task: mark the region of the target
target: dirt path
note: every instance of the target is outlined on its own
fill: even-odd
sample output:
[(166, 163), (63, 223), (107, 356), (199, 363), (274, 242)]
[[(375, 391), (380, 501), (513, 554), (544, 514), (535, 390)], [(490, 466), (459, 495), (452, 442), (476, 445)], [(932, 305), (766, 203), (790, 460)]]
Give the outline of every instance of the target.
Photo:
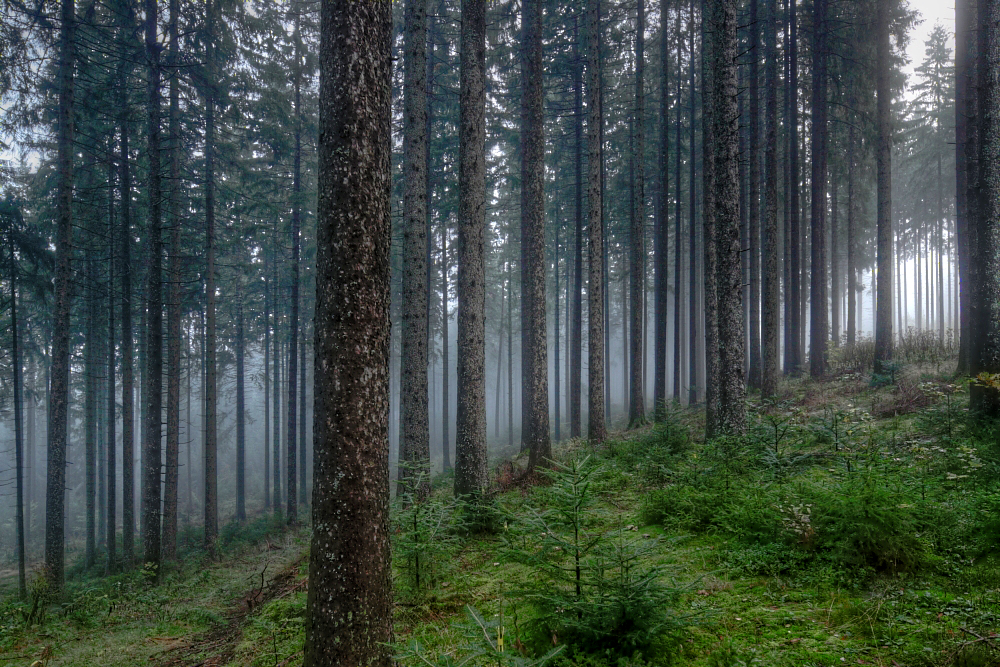
[(298, 569), (307, 556), (305, 552), (268, 580), (262, 572), (260, 584), (244, 593), (230, 609), (227, 623), (189, 639), (163, 638), (168, 642), (159, 654), (159, 658), (150, 661), (156, 667), (222, 667), (231, 661), (242, 637), (245, 623), (258, 609), (272, 600), (286, 596), (305, 587), (309, 579), (298, 579)]

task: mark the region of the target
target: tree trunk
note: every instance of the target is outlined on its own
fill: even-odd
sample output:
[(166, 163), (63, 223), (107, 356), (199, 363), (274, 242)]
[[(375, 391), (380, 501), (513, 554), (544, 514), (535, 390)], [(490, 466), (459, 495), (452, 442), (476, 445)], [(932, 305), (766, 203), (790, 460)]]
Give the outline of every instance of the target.
[(803, 299), (801, 285), (802, 271), (801, 252), (800, 213), (801, 209), (800, 196), (799, 140), (798, 133), (798, 48), (796, 0), (790, 0), (789, 12), (790, 40), (788, 47), (790, 54), (788, 92), (788, 116), (791, 186), (789, 195), (790, 219), (790, 274), (788, 319), (786, 326), (789, 332), (785, 348), (785, 372), (794, 376), (798, 375), (801, 371), (803, 361), (802, 357), (801, 336), (804, 322), (801, 316)]
[[(264, 287), (264, 311), (263, 315), (264, 335), (263, 387), (264, 397), (264, 448), (263, 452), (264, 466), (264, 503), (265, 509), (271, 509), (271, 414), (272, 406), (270, 393), (271, 389), (271, 356), (270, 352), (271, 312), (270, 304), (271, 286), (267, 277), (265, 278)], [(269, 267), (270, 259), (265, 255), (264, 273), (266, 277), (270, 275)], [(279, 502), (276, 494), (273, 502), (277, 506)]]
[(669, 0), (660, 0), (661, 73), (659, 114), (660, 122), (659, 150), (657, 160), (659, 187), (656, 209), (655, 246), (654, 355), (655, 359), (654, 382), (654, 414), (659, 420), (663, 415), (667, 400), (667, 320), (669, 281), (669, 222), (668, 217), (669, 195), (669, 70), (670, 66), (669, 17)]
[[(485, 404), (485, 270), (484, 245), (485, 223), (485, 53), (486, 43), (485, 0), (462, 0), (461, 46), (460, 141), (458, 304), (458, 392), (456, 433), (455, 494), (461, 496), (481, 496), (488, 492)], [(538, 462), (538, 454), (545, 453), (532, 449), (533, 463)]]
[[(991, 374), (1000, 374), (1000, 25), (1000, 7), (996, 1), (980, 0), (980, 30), (983, 43), (980, 49), (979, 160), (979, 211), (978, 252), (982, 322), (981, 345), (978, 351), (979, 371)], [(976, 387), (970, 404), (992, 417), (1000, 416), (1000, 389)]]
[(214, 5), (212, 0), (206, 0), (207, 66), (209, 74), (205, 92), (205, 223), (206, 271), (205, 275), (206, 293), (206, 312), (205, 351), (206, 375), (204, 392), (206, 404), (204, 458), (204, 548), (210, 555), (214, 555), (218, 533), (217, 456), (217, 383), (215, 245), (214, 209), (215, 203), (214, 180), (215, 122), (214, 111), (215, 97), (213, 73), (215, 48), (214, 21)]
[(828, 106), (827, 91), (827, 19), (826, 0), (814, 0), (813, 17), (812, 135), (811, 140), (812, 162), (811, 185), (811, 244), (809, 357), (811, 378), (820, 378), (826, 373), (828, 356), (829, 322), (826, 263), (827, 151), (828, 132), (827, 121)]
[(716, 226), (719, 354), (717, 427), (721, 434), (743, 434), (747, 426), (744, 374), (744, 336), (742, 310), (743, 285), (740, 262), (741, 249), (740, 238), (737, 81), (737, 0), (717, 0), (718, 12), (715, 34), (719, 41), (715, 44), (716, 71), (713, 78), (715, 105), (713, 116), (716, 123), (715, 139), (718, 143), (715, 170), (717, 200), (715, 204)]
[(296, 65), (294, 69), (294, 140), (292, 210), (291, 233), (292, 237), (291, 284), (291, 302), (287, 382), (287, 426), (286, 430), (287, 448), (286, 520), (291, 524), (297, 523), (298, 492), (297, 465), (297, 386), (297, 351), (299, 332), (300, 232), (301, 220), (301, 135), (302, 130), (301, 105), (301, 55), (300, 18), (296, 12), (294, 32), (294, 51)]
[(575, 438), (581, 437), (582, 379), (582, 301), (583, 279), (583, 141), (584, 115), (582, 102), (583, 94), (583, 57), (580, 51), (579, 16), (574, 18), (573, 46), (575, 165), (575, 241), (573, 255), (573, 281), (570, 299), (570, 308), (569, 377), (568, 381), (570, 437)]
[(778, 58), (777, 45), (777, 0), (766, 0), (764, 33), (765, 45), (765, 135), (764, 216), (762, 242), (763, 269), (762, 286), (761, 392), (763, 397), (768, 398), (775, 396), (778, 388), (779, 350), (779, 273), (778, 264), (779, 242), (778, 230), (777, 115)]
[(842, 279), (840, 259), (838, 251), (839, 237), (838, 203), (839, 197), (839, 178), (833, 177), (831, 185), (830, 252), (831, 298), (831, 342), (834, 347), (839, 347), (842, 316), (841, 311), (842, 297), (841, 299)]
[(122, 539), (123, 562), (126, 568), (131, 567), (135, 560), (134, 547), (134, 385), (132, 318), (131, 247), (132, 243), (130, 158), (128, 146), (127, 103), (126, 78), (123, 74), (119, 83), (122, 114), (120, 126), (120, 175), (122, 228), (121, 233), (121, 270), (122, 312), (121, 318), (122, 392)]
[(16, 504), (15, 512), (18, 567), (18, 588), (19, 596), (22, 601), (27, 601), (26, 570), (26, 540), (24, 512), (25, 503), (24, 482), (25, 478), (24, 471), (25, 467), (22, 416), (22, 386), (23, 382), (18, 324), (17, 295), (17, 286), (18, 282), (14, 238), (15, 219), (13, 215), (9, 221), (9, 250), (10, 254), (9, 275), (11, 290), (10, 315), (11, 351), (15, 448)]
[[(552, 457), (549, 427), (546, 327), (546, 309), (544, 233), (545, 221), (544, 167), (543, 56), (542, 50), (543, 0), (523, 0), (521, 21), (522, 29), (521, 65), (523, 90), (521, 116), (521, 222), (523, 351), (522, 355), (524, 406), (522, 440), (529, 450), (529, 468), (545, 464)], [(475, 187), (479, 188), (481, 179), (477, 178)]]
[[(108, 281), (106, 306), (108, 315), (106, 372), (107, 382), (107, 435), (106, 496), (107, 500), (106, 517), (106, 538), (107, 558), (106, 575), (115, 572), (117, 568), (117, 549), (116, 538), (117, 506), (116, 502), (117, 490), (116, 431), (115, 364), (115, 331), (114, 284), (113, 280), (116, 267), (114, 251), (114, 245), (116, 240), (114, 219), (113, 166), (109, 159), (109, 212), (108, 235)], [(33, 410), (29, 422), (29, 433), (33, 428)], [(32, 405), (34, 399), (29, 399)]]
[(451, 458), (450, 418), (450, 371), (449, 348), (449, 298), (448, 275), (449, 268), (448, 255), (448, 230), (445, 216), (443, 216), (442, 227), (442, 366), (442, 443), (443, 469), (446, 473), (452, 469)]
[(245, 479), (246, 475), (245, 434), (245, 344), (243, 298), (242, 292), (238, 298), (236, 318), (236, 339), (235, 343), (236, 363), (236, 479), (236, 518), (238, 522), (246, 521)]
[(760, 115), (759, 64), (761, 56), (760, 50), (759, 0), (749, 0), (750, 9), (749, 38), (749, 117), (748, 121), (749, 137), (749, 170), (748, 223), (749, 242), (748, 247), (748, 259), (750, 275), (749, 286), (749, 320), (750, 324), (749, 339), (749, 387), (756, 389), (762, 388), (761, 343), (761, 277), (760, 164)]
[(643, 300), (645, 277), (645, 205), (643, 148), (644, 144), (644, 48), (645, 14), (644, 0), (638, 0), (635, 49), (635, 99), (634, 140), (631, 158), (635, 164), (634, 194), (634, 206), (631, 217), (630, 242), (630, 313), (629, 428), (635, 427), (645, 423), (644, 388), (642, 381), (643, 355)]
[(717, 287), (718, 258), (716, 232), (716, 169), (715, 155), (718, 148), (716, 136), (715, 83), (716, 55), (716, 42), (714, 38), (717, 25), (717, 8), (715, 0), (702, 0), (702, 55), (701, 60), (703, 121), (702, 126), (703, 196), (703, 246), (706, 377), (705, 401), (706, 405), (706, 438), (713, 438), (718, 428), (719, 360), (718, 300)]
[(967, 375), (970, 369), (969, 361), (971, 296), (970, 267), (971, 247), (969, 243), (971, 202), (969, 196), (968, 150), (969, 134), (975, 112), (973, 74), (976, 54), (972, 26), (972, 8), (977, 0), (956, 0), (955, 9), (956, 22), (955, 75), (955, 93), (956, 191), (955, 224), (959, 280), (958, 285), (959, 298), (958, 319), (959, 354), (956, 375)]
[(143, 384), (145, 392), (145, 418), (142, 453), (143, 465), (142, 498), (144, 563), (158, 565), (160, 561), (161, 446), (162, 370), (162, 291), (161, 287), (162, 259), (160, 156), (160, 83), (159, 46), (157, 42), (157, 0), (145, 0), (146, 24), (146, 54), (149, 66), (148, 114), (149, 204), (149, 254), (147, 268), (146, 302), (147, 306), (146, 343), (146, 372)]
[[(682, 194), (682, 144), (681, 140), (682, 124), (682, 106), (681, 87), (683, 76), (683, 51), (682, 18), (679, 3), (676, 18), (677, 50), (676, 104), (675, 127), (675, 175), (676, 181), (675, 208), (675, 284), (674, 315), (675, 319), (674, 334), (675, 351), (674, 356), (674, 394), (676, 402), (680, 402), (682, 393), (686, 393), (683, 381), (684, 377), (682, 355), (683, 346), (682, 329), (683, 315), (681, 297), (683, 290), (683, 264), (682, 253), (683, 243)], [(693, 341), (688, 341), (690, 347)]]
[(50, 398), (49, 402), (46, 505), (45, 555), (46, 572), (52, 591), (61, 592), (64, 581), (64, 552), (66, 464), (70, 370), (70, 335), (73, 273), (71, 264), (73, 215), (72, 206), (74, 176), (73, 161), (74, 125), (73, 121), (75, 42), (75, 0), (62, 0), (59, 46), (58, 85), (57, 186), (55, 281)]
[(179, 0), (169, 0), (169, 118), (168, 122), (170, 183), (168, 204), (170, 224), (169, 275), (169, 287), (167, 309), (167, 405), (166, 428), (166, 466), (165, 470), (161, 554), (165, 561), (176, 558), (179, 462), (181, 348), (181, 288), (183, 264), (181, 245), (181, 209), (179, 77), (179, 39), (178, 28)]
[[(428, 357), (427, 284), (427, 157), (429, 136), (427, 132), (427, 62), (426, 49), (427, 35), (426, 0), (407, 0), (405, 7), (404, 110), (404, 180), (403, 225), (404, 229), (403, 292), (403, 321), (401, 367), (401, 400), (402, 426), (398, 472), (399, 494), (413, 490), (422, 499), (430, 490), (427, 361)], [(413, 478), (421, 480), (419, 488), (413, 488)]]
[(321, 5), (319, 163), (315, 332), (315, 373), (313, 525), (326, 528), (314, 531), (310, 553), (304, 664), (308, 667), (356, 666), (389, 667), (392, 663), (392, 613), (389, 514), (388, 442), (390, 326), (390, 190), (391, 8), (389, 3), (323, 1)]
[(848, 216), (847, 241), (847, 343), (849, 348), (855, 346), (857, 335), (857, 315), (858, 271), (856, 253), (856, 228), (854, 182), (856, 164), (855, 159), (855, 125), (850, 124), (848, 130), (848, 154), (847, 158), (848, 190), (847, 215)]
[(889, 0), (878, 0), (876, 13), (877, 67), (876, 77), (877, 97), (877, 269), (875, 328), (875, 372), (885, 372), (893, 357), (892, 286), (893, 274), (891, 200), (891, 167), (892, 133), (890, 80), (891, 75), (890, 12)]
[[(698, 404), (698, 359), (697, 266), (696, 199), (697, 189), (696, 185), (695, 144), (696, 131), (695, 44), (694, 17), (695, 0), (690, 1), (689, 41), (689, 166), (689, 186), (688, 190), (689, 206), (689, 235), (688, 239), (689, 261), (688, 267), (689, 283), (688, 293), (689, 365), (689, 405)], [(681, 152), (679, 140), (677, 151)]]
[(561, 438), (560, 425), (560, 392), (561, 388), (560, 375), (560, 298), (559, 279), (560, 273), (559, 264), (561, 243), (560, 242), (560, 223), (555, 224), (555, 242), (554, 275), (555, 286), (554, 295), (554, 366), (554, 441), (559, 442)]
[(600, 0), (588, 0), (586, 21), (587, 95), (587, 121), (588, 177), (587, 181), (588, 223), (588, 436), (591, 444), (600, 444), (606, 439), (605, 411), (605, 361), (606, 333), (604, 265), (603, 200), (603, 152), (601, 127), (603, 123), (600, 40)]
[(86, 260), (84, 277), (84, 294), (86, 309), (84, 340), (84, 391), (85, 489), (85, 531), (86, 535), (85, 558), (85, 568), (89, 570), (96, 563), (97, 535), (96, 517), (97, 509), (97, 418), (99, 359), (97, 348), (97, 320), (98, 316), (96, 288), (97, 278), (94, 258), (90, 257)]
[(280, 514), (282, 507), (281, 496), (281, 458), (280, 453), (282, 412), (281, 405), (281, 364), (278, 301), (277, 296), (279, 288), (277, 267), (278, 263), (277, 251), (278, 247), (277, 226), (275, 221), (272, 238), (274, 247), (272, 262), (272, 275), (271, 282), (275, 306), (273, 314), (274, 326), (272, 334), (272, 363), (274, 370), (274, 378), (272, 388), (272, 409), (273, 413), (272, 430), (272, 492), (274, 512)]

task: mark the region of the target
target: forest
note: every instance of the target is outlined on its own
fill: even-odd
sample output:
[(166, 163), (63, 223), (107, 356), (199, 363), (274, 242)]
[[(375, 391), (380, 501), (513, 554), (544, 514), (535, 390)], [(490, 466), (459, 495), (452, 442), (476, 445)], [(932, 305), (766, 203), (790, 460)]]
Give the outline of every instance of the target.
[(725, 667), (776, 666), (983, 667), (1000, 664), (1000, 0), (743, 0), (0, 0), (0, 666), (240, 667)]

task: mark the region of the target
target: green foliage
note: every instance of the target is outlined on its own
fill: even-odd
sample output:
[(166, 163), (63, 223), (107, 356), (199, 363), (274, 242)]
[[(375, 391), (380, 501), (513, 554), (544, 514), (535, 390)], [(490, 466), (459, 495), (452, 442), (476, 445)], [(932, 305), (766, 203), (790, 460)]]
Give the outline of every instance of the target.
[(501, 612), (495, 618), (488, 618), (473, 606), (466, 606), (466, 619), (454, 625), (462, 638), (455, 657), (447, 653), (433, 657), (427, 654), (427, 649), (420, 641), (414, 641), (406, 645), (397, 645), (396, 660), (407, 666), (448, 667), (472, 667), (482, 665), (495, 665), (499, 667), (542, 667), (550, 662), (563, 650), (563, 646), (553, 648), (539, 658), (526, 657), (506, 639), (509, 629), (501, 606)]
[[(438, 584), (448, 569), (448, 555), (454, 548), (458, 541), (455, 529), (458, 517), (456, 511), (458, 504), (453, 498), (442, 499), (439, 495), (421, 499), (410, 490), (398, 496), (396, 505), (392, 513), (394, 561), (404, 574), (396, 580), (397, 588), (404, 585), (413, 593), (419, 595)], [(421, 480), (417, 478), (412, 488), (420, 488)]]
[(242, 523), (235, 520), (229, 522), (222, 528), (218, 542), (219, 550), (234, 551), (244, 547), (257, 544), (269, 538), (282, 534), (287, 528), (287, 522), (279, 515), (267, 512)]
[(634, 526), (624, 527), (619, 516), (619, 526), (613, 531), (602, 530), (591, 483), (600, 468), (588, 457), (560, 464), (545, 473), (551, 485), (540, 491), (535, 505), (507, 539), (508, 558), (529, 568), (531, 577), (520, 593), (530, 604), (535, 615), (525, 624), (537, 643), (543, 643), (547, 638), (557, 637), (585, 653), (608, 651), (618, 656), (628, 656), (655, 646), (664, 652), (686, 624), (687, 618), (675, 610), (682, 590), (666, 583), (664, 568), (650, 564), (659, 542), (635, 536)]

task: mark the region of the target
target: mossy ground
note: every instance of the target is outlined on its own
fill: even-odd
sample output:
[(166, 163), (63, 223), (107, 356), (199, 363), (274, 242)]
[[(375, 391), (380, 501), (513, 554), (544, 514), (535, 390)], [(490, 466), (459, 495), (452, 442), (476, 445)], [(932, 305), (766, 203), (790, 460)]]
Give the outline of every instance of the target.
[[(966, 422), (962, 393), (942, 396), (947, 380), (933, 369), (909, 370), (907, 384), (872, 388), (867, 378), (852, 375), (822, 383), (800, 380), (783, 383), (780, 413), (791, 415), (795, 436), (773, 457), (734, 457), (725, 462), (696, 438), (681, 447), (662, 449), (662, 427), (640, 428), (594, 451), (581, 441), (561, 443), (556, 454), (563, 459), (590, 453), (603, 465), (594, 487), (603, 529), (620, 527), (656, 544), (651, 559), (686, 590), (679, 605), (693, 620), (667, 655), (619, 656), (567, 653), (557, 660), (565, 665), (683, 664), (708, 667), (874, 665), (889, 667), (1000, 665), (1000, 552), (989, 543), (995, 534), (981, 508), (996, 486), (1000, 443), (978, 438), (971, 471), (968, 458), (922, 456), (939, 442), (949, 452), (971, 441), (941, 434)], [(107, 579), (77, 575), (71, 584), (70, 603), (52, 606), (42, 624), (24, 628), (25, 607), (9, 600), (0, 605), (0, 665), (27, 665), (49, 653), (48, 665), (300, 665), (304, 629), (307, 528), (261, 535), (226, 551), (218, 562), (207, 562), (195, 551), (165, 572), (162, 584), (151, 588), (136, 574)], [(396, 640), (420, 640), (430, 655), (461, 653), (461, 634), (454, 626), (468, 604), (490, 617), (504, 612), (509, 646), (518, 647), (529, 608), (513, 593), (533, 575), (504, 557), (505, 527), (512, 531), (539, 491), (534, 486), (510, 484), (500, 495), (497, 532), (452, 536), (416, 589), (407, 559), (396, 557)], [(914, 522), (917, 551), (898, 568), (851, 558), (841, 543), (797, 532), (796, 513), (775, 503), (800, 501), (824, 489), (847, 493), (849, 460), (886, 482), (889, 512), (898, 509)], [(687, 487), (727, 499), (703, 512), (646, 511), (656, 493), (674, 494)], [(745, 533), (776, 511), (781, 517), (773, 538)], [(702, 432), (697, 413), (677, 412), (673, 422), (694, 434)], [(760, 453), (768, 452), (767, 419), (758, 419)], [(443, 502), (450, 496), (443, 478), (433, 496)], [(833, 430), (833, 414), (846, 415), (840, 431)], [(920, 393), (905, 387), (925, 383)]]

